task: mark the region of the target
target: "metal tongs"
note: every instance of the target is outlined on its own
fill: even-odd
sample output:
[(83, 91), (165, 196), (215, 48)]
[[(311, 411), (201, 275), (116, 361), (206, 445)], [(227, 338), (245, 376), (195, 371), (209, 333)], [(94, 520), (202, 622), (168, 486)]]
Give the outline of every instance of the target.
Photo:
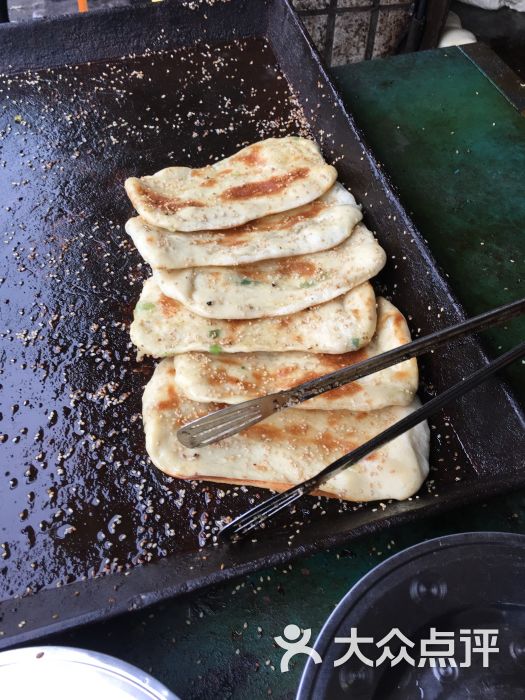
[[(495, 326), (525, 313), (525, 298), (482, 314), (356, 364), (349, 366), (287, 390), (251, 400), (219, 410), (184, 426), (178, 430), (177, 437), (182, 444), (189, 447), (208, 445), (235, 434), (280, 410), (296, 405), (301, 402), (391, 366), (435, 349), (453, 339)], [(259, 526), (278, 512), (305, 495), (319, 489), (327, 480), (356, 463), (367, 455), (429, 417), (453, 400), (461, 396), (480, 384), (490, 376), (514, 361), (525, 355), (525, 341), (463, 380), (454, 385), (381, 433), (359, 447), (335, 461), (313, 477), (289, 489), (266, 500), (230, 522), (220, 532), (221, 538), (236, 539)]]

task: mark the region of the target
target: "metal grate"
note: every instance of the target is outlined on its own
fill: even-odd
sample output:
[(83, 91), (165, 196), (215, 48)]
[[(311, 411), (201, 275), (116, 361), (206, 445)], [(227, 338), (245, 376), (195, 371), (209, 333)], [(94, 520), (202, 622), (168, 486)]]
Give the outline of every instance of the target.
[(414, 2), (400, 2), (385, 0), (293, 0), (295, 6), (313, 40), (326, 63), (332, 66), (361, 61), (394, 53), (405, 34), (414, 11)]

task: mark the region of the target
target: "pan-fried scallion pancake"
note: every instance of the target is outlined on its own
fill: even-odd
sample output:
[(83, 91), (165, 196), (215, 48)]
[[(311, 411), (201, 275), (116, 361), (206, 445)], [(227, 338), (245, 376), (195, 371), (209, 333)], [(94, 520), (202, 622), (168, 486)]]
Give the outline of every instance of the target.
[[(189, 399), (199, 402), (215, 402), (233, 404), (289, 388), (410, 342), (410, 332), (403, 316), (387, 299), (379, 298), (377, 328), (375, 336), (370, 343), (361, 350), (337, 355), (317, 354), (297, 352), (267, 352), (212, 355), (208, 353), (184, 353), (173, 358), (177, 390)], [(378, 372), (299, 404), (298, 409), (370, 411), (393, 405), (408, 405), (413, 401), (418, 385), (417, 361), (413, 359)]]
[(202, 266), (230, 266), (321, 251), (338, 245), (350, 235), (354, 227), (363, 217), (352, 195), (338, 182), (325, 195), (306, 205), (278, 214), (267, 216), (231, 229), (184, 233), (174, 232), (149, 224), (141, 217), (135, 217), (126, 222), (126, 229), (140, 253), (147, 263), (156, 268), (177, 269)]
[[(175, 477), (248, 484), (281, 490), (312, 476), (333, 461), (366, 441), (409, 413), (414, 407), (391, 407), (368, 413), (354, 413), (347, 411), (305, 411), (290, 409), (283, 411), (237, 435), (212, 445), (193, 449), (184, 448), (176, 438), (176, 431), (182, 425), (219, 408), (221, 404), (203, 404), (186, 400), (177, 390), (173, 360), (165, 359), (159, 365), (144, 391), (143, 412), (147, 451), (154, 464), (165, 473)], [(371, 454), (356, 465), (328, 481), (322, 489), (328, 495), (355, 501), (408, 498), (418, 490), (428, 473), (428, 457), (429, 437), (427, 424), (421, 424)]]
[(369, 230), (361, 222), (355, 228), (351, 236), (335, 248), (317, 253), (230, 267), (202, 267), (183, 270), (154, 270), (153, 274), (163, 294), (179, 301), (196, 314), (209, 318), (220, 319), (248, 319), (291, 314), (311, 306), (325, 302), (347, 292), (377, 274), (385, 264), (386, 255)]
[(192, 351), (202, 351), (214, 353), (230, 353), (280, 350), (328, 353), (342, 353), (357, 349), (367, 344), (373, 336), (376, 326), (376, 305), (374, 291), (369, 283), (364, 283), (344, 295), (324, 304), (287, 316), (235, 321), (206, 319), (193, 313), (178, 302), (163, 295), (154, 279), (150, 278), (146, 282), (134, 312), (134, 319), (130, 329), (131, 339), (138, 349), (139, 357), (146, 355), (161, 357)]
[(202, 168), (168, 167), (151, 176), (127, 178), (125, 189), (135, 209), (148, 223), (174, 231), (197, 231), (228, 228), (240, 225), (252, 220), (307, 204), (324, 194), (335, 182), (337, 175), (335, 168), (325, 163), (317, 145), (313, 141), (299, 137), (270, 138), (251, 145), (226, 159)]

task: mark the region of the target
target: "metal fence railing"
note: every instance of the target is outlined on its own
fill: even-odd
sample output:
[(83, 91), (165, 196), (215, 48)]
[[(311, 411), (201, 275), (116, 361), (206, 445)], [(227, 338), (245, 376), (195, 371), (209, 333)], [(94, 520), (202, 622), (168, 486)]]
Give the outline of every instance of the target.
[(333, 66), (390, 55), (404, 48), (411, 50), (435, 46), (450, 3), (446, 0), (419, 0), (406, 2), (393, 0), (293, 0), (295, 6), (313, 40), (326, 63)]

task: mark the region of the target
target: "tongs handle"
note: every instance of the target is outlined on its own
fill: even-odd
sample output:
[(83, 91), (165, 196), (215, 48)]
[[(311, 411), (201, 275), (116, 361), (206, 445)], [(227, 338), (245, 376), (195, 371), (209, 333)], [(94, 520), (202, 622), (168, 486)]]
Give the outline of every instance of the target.
[(291, 388), (220, 409), (181, 427), (177, 433), (178, 440), (185, 446), (193, 448), (211, 444), (236, 434), (281, 410), (295, 405), (323, 393), (340, 387), (348, 383), (434, 349), (460, 336), (483, 330), (504, 322), (525, 313), (525, 299), (521, 299), (416, 340), (376, 356)]
[(453, 400), (463, 395), (483, 382), (489, 377), (515, 360), (525, 356), (525, 341), (446, 390), (368, 441), (335, 461), (311, 478), (281, 493), (270, 497), (236, 518), (220, 530), (220, 538), (227, 540), (236, 540), (265, 523), (277, 513), (292, 504), (303, 496), (321, 488), (326, 481), (354, 465), (368, 455), (428, 418)]
[(500, 324), (525, 313), (525, 299), (520, 299), (449, 327), (435, 332), (394, 349), (388, 351), (353, 365), (348, 366), (304, 383), (287, 391), (286, 407), (292, 406), (331, 390), (409, 359), (414, 358), (428, 351), (433, 350), (457, 337), (484, 330), (495, 325)]

